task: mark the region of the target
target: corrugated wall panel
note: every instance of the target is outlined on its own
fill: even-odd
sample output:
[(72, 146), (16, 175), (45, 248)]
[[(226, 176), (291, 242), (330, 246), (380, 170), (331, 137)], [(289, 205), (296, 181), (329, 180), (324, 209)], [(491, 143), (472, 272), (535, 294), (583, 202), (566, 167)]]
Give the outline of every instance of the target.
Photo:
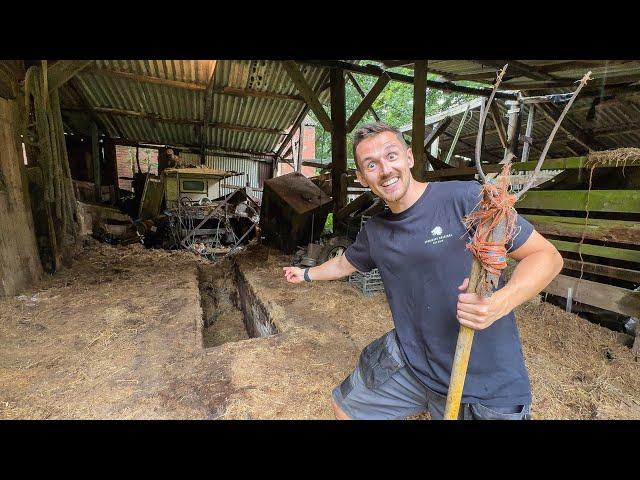
[[(246, 186), (247, 182), (252, 190), (249, 194), (261, 201), (262, 196), (262, 192), (253, 190), (257, 188), (261, 189), (261, 172), (270, 167), (270, 165), (264, 162), (260, 162), (249, 159), (245, 159), (221, 156), (217, 155), (206, 155), (206, 163), (207, 167), (228, 171), (242, 172), (244, 175), (230, 177), (220, 182), (227, 185)], [(221, 195), (230, 193), (233, 189), (221, 187)]]

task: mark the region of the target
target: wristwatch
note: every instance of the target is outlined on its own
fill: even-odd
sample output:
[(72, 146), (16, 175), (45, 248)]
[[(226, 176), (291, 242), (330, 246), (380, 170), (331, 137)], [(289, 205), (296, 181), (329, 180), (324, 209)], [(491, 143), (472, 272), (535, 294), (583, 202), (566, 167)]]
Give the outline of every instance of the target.
[(309, 268), (305, 268), (304, 271), (304, 280), (307, 282), (311, 282), (311, 280), (308, 274)]

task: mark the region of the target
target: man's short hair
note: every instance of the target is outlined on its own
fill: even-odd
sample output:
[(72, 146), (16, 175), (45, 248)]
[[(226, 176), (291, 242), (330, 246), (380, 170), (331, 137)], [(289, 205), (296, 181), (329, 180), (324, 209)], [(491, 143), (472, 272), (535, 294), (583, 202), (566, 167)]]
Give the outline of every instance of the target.
[(390, 132), (394, 133), (402, 145), (407, 148), (409, 148), (401, 132), (396, 128), (382, 122), (376, 122), (363, 125), (355, 132), (353, 139), (353, 157), (357, 167), (359, 170), (359, 166), (356, 155), (356, 147), (364, 140), (372, 137), (384, 132)]

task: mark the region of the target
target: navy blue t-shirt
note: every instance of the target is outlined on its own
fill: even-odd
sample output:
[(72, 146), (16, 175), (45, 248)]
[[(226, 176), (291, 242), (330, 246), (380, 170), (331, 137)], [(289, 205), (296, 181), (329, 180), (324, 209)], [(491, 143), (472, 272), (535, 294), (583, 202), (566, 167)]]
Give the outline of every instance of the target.
[[(359, 271), (366, 272), (378, 267), (382, 278), (401, 349), (411, 370), (427, 387), (443, 395), (447, 393), (460, 324), (456, 317), (456, 308), (459, 292), (458, 287), (470, 273), (473, 256), (465, 247), (469, 237), (461, 220), (474, 209), (480, 200), (480, 184), (475, 181), (447, 181), (428, 184), (426, 190), (412, 206), (400, 213), (385, 212), (375, 216), (365, 223), (356, 240), (345, 252), (346, 259)], [(530, 385), (514, 315), (512, 311), (485, 329), (475, 332), (462, 398), (463, 403), (479, 402), (489, 406), (504, 406), (529, 404), (531, 400)], [(519, 248), (529, 237), (534, 227), (519, 215), (517, 221), (519, 231), (509, 246), (511, 251)], [(501, 279), (499, 289), (504, 285)]]

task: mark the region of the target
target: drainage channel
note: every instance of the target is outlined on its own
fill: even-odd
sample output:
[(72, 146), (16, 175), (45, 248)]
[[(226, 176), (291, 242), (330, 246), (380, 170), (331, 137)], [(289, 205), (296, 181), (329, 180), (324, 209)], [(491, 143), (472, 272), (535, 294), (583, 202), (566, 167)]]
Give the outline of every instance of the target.
[(269, 336), (279, 333), (278, 328), (273, 324), (265, 307), (256, 296), (237, 265), (230, 260), (225, 260), (214, 264), (199, 267), (199, 285), (202, 310), (203, 314), (202, 339), (204, 348), (215, 347), (230, 342), (235, 342), (252, 338)]

